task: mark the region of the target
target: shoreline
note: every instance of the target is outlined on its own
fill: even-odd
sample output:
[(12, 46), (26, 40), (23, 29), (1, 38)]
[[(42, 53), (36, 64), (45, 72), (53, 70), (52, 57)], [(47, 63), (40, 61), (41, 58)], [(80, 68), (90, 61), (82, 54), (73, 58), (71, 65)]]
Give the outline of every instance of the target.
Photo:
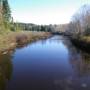
[(0, 43), (0, 54), (6, 54), (10, 51), (14, 49), (19, 45), (25, 45), (27, 43), (31, 43), (38, 40), (43, 39), (49, 38), (51, 35), (51, 33), (47, 32), (38, 32), (34, 31), (36, 32), (26, 31), (22, 31), (24, 32), (11, 32), (7, 34), (2, 36), (1, 34), (0, 37), (2, 40)]
[(73, 45), (77, 47), (77, 48), (89, 53), (90, 53), (90, 42), (85, 41), (87, 40), (78, 39), (70, 38), (71, 41)]

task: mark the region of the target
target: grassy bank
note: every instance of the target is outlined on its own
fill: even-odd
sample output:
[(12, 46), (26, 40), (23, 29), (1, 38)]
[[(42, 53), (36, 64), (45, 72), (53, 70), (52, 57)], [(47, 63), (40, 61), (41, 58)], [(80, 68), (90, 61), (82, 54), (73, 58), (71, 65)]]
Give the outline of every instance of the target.
[(84, 36), (79, 39), (87, 43), (90, 43), (90, 36)]
[(50, 33), (46, 32), (37, 32), (23, 31), (25, 32), (21, 31), (23, 32), (13, 32), (5, 33), (0, 35), (0, 53), (5, 52), (7, 50), (15, 48), (18, 44), (23, 44), (29, 42), (31, 42), (37, 40), (46, 38), (50, 36)]
[(70, 38), (73, 44), (77, 47), (87, 52), (90, 52), (90, 36), (82, 36), (84, 37), (74, 38)]

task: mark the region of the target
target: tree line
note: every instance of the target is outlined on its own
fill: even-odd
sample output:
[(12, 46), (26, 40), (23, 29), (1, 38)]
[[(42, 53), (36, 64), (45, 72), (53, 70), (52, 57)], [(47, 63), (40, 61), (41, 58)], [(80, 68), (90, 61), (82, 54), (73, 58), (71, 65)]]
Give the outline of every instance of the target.
[(15, 31), (19, 30), (28, 31), (39, 31), (54, 32), (61, 32), (72, 35), (74, 37), (80, 37), (84, 35), (90, 35), (90, 5), (84, 5), (73, 15), (71, 20), (69, 24), (52, 25), (38, 25), (30, 23), (24, 23), (14, 22), (12, 15), (11, 17), (11, 12), (10, 7), (8, 1), (9, 0), (0, 0), (0, 34), (1, 32), (10, 31)]
[(15, 26), (17, 24), (19, 28), (21, 28), (22, 31), (40, 31), (51, 32), (55, 31), (55, 27), (57, 26), (51, 24), (49, 25), (40, 25), (29, 23), (22, 23), (16, 22), (18, 23), (14, 23)]
[(72, 18), (69, 24), (68, 25), (68, 29), (67, 27), (66, 33), (67, 33), (73, 36), (74, 37), (79, 37), (86, 36), (90, 36), (90, 5), (83, 5), (72, 17)]
[(49, 32), (54, 31), (55, 27), (52, 25), (38, 25), (30, 23), (24, 23), (14, 22), (12, 15), (11, 17), (11, 12), (10, 7), (8, 1), (9, 0), (0, 0), (0, 32), (11, 31), (23, 30), (24, 31), (42, 31)]

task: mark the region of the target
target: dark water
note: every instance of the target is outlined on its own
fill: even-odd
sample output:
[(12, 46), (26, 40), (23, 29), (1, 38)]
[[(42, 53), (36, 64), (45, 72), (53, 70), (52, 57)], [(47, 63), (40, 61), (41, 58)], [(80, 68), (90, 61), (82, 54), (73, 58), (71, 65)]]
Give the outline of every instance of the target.
[(0, 90), (90, 90), (90, 54), (88, 54), (79, 50), (76, 49), (71, 43), (68, 39), (62, 36), (54, 36), (50, 38), (45, 40), (41, 40), (28, 45), (24, 47), (18, 48), (14, 50), (9, 52), (9, 53), (4, 55), (0, 55)]

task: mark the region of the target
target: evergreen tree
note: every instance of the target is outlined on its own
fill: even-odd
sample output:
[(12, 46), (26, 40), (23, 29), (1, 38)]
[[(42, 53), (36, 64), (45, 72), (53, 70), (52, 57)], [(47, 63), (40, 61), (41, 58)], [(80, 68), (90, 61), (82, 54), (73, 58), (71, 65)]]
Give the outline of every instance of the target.
[(6, 29), (9, 29), (10, 27), (11, 15), (10, 6), (9, 8), (8, 0), (3, 0), (2, 3), (2, 7), (3, 13), (2, 11), (3, 18), (3, 22), (5, 26)]

